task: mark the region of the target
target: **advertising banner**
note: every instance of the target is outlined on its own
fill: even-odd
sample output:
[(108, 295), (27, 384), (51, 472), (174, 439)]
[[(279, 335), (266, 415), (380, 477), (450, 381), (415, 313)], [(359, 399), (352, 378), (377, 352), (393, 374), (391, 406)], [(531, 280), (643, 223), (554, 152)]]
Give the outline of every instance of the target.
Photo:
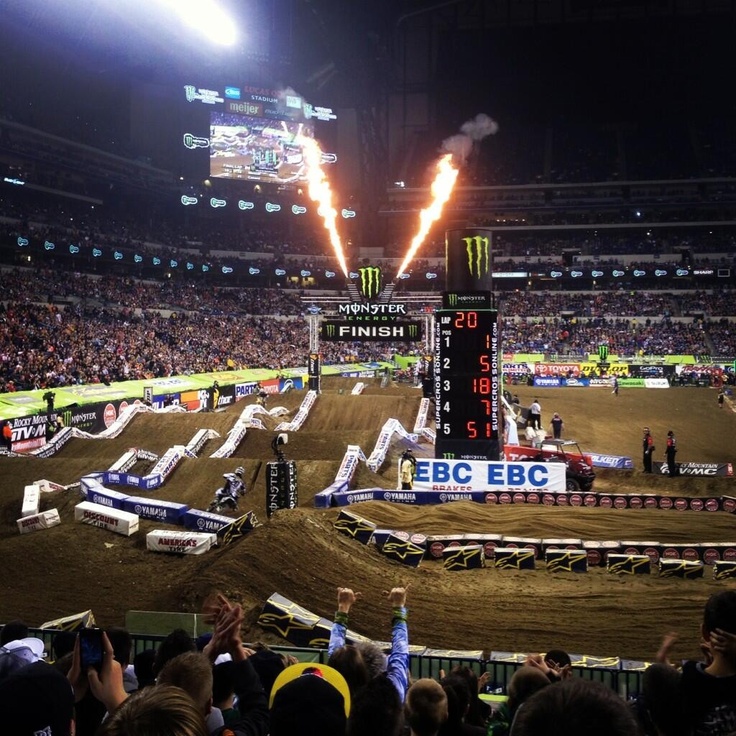
[(146, 535), (146, 549), (153, 551), (182, 554), (191, 554), (198, 555), (204, 553), (217, 543), (217, 534), (194, 532), (159, 530), (153, 530)]
[(565, 490), (565, 466), (561, 463), (491, 462), (464, 460), (418, 459), (414, 481), (414, 491), (448, 491), (453, 492), (476, 491), (508, 491), (541, 490), (553, 492)]
[(320, 326), (320, 338), (325, 341), (333, 342), (346, 341), (352, 342), (357, 341), (366, 341), (409, 342), (421, 340), (423, 336), (423, 324), (419, 321), (406, 321), (385, 323), (377, 322), (360, 322), (329, 320), (324, 320)]
[(634, 468), (633, 460), (629, 457), (609, 455), (605, 455), (593, 453), (587, 453), (590, 457), (594, 466), (599, 467), (618, 469), (624, 469), (629, 470)]
[[(711, 477), (729, 477), (733, 476), (733, 467), (732, 463), (714, 463), (678, 462), (677, 466), (680, 475)], [(653, 461), (654, 472), (665, 475), (669, 474), (668, 467), (666, 462)]]

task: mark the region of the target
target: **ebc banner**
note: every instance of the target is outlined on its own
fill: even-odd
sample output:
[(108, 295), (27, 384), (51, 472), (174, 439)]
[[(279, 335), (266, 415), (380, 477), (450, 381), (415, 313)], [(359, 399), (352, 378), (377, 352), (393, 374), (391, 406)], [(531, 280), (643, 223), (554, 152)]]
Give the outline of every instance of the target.
[(462, 460), (418, 459), (414, 478), (413, 491), (494, 491), (503, 490), (564, 492), (566, 487), (565, 466), (561, 463), (493, 462)]

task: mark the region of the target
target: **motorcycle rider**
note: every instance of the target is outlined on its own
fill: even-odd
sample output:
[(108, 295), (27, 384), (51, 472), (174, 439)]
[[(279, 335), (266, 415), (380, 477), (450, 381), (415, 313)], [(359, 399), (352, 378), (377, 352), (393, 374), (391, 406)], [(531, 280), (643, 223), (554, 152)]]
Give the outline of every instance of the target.
[(257, 389), (256, 402), (265, 408), (267, 404), (268, 395), (265, 389), (260, 382), (257, 383)]
[(212, 506), (229, 506), (237, 510), (239, 497), (245, 495), (246, 489), (245, 485), (242, 479), (244, 474), (244, 467), (238, 466), (233, 473), (227, 473), (223, 474), (225, 481), (224, 485), (215, 492), (215, 499)]

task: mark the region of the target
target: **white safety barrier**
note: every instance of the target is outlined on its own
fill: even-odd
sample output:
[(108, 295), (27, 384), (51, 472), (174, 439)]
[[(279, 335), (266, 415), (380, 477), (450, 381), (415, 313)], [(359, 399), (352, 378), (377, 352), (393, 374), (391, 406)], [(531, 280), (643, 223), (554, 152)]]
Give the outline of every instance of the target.
[(198, 555), (204, 553), (217, 544), (217, 535), (213, 533), (161, 530), (154, 530), (146, 535), (146, 548), (153, 551), (182, 554), (191, 554)]
[(377, 472), (385, 460), (393, 435), (397, 434), (411, 442), (416, 443), (418, 438), (416, 434), (407, 432), (398, 420), (394, 418), (390, 418), (384, 424), (382, 428), (373, 451), (367, 461), (368, 468), (373, 472)]
[(281, 422), (275, 429), (275, 431), (296, 431), (301, 428), (317, 398), (317, 392), (310, 389), (307, 393), (294, 418), (291, 422)]
[(212, 429), (200, 429), (189, 442), (185, 447), (185, 453), (190, 457), (196, 457), (202, 448), (210, 439), (217, 438), (220, 436), (218, 432)]
[(86, 501), (83, 501), (75, 506), (75, 520), (94, 526), (106, 529), (125, 536), (130, 536), (139, 530), (139, 516), (119, 509), (104, 506)]
[(430, 403), (429, 398), (421, 398), (419, 410), (416, 418), (413, 430), (417, 434), (421, 433), (423, 434), (428, 414)]
[(60, 516), (57, 509), (52, 509), (16, 520), (18, 527), (21, 534), (48, 528), (61, 524)]
[(21, 516), (22, 517), (34, 516), (38, 514), (40, 505), (40, 488), (37, 484), (25, 485), (22, 507)]

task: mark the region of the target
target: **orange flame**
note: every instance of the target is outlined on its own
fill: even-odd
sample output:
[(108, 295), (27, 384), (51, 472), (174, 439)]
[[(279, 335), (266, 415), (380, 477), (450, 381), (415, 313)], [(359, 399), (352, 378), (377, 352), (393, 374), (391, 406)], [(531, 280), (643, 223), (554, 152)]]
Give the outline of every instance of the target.
[(336, 227), (337, 211), (332, 205), (332, 194), (329, 183), (321, 166), (322, 153), (318, 144), (314, 139), (299, 135), (299, 142), (302, 148), (306, 166), (306, 173), (308, 184), (308, 193), (311, 200), (318, 203), (318, 212), (323, 219), (324, 228), (329, 232), (330, 241), (340, 266), (345, 276), (349, 276), (345, 260), (342, 243)]
[(452, 154), (448, 154), (442, 156), (437, 163), (437, 173), (431, 187), (431, 192), (433, 199), (431, 205), (420, 212), (420, 226), (419, 230), (412, 240), (408, 251), (397, 273), (397, 278), (401, 276), (424, 241), (433, 223), (440, 218), (444, 206), (451, 196), (459, 171), (452, 164)]

